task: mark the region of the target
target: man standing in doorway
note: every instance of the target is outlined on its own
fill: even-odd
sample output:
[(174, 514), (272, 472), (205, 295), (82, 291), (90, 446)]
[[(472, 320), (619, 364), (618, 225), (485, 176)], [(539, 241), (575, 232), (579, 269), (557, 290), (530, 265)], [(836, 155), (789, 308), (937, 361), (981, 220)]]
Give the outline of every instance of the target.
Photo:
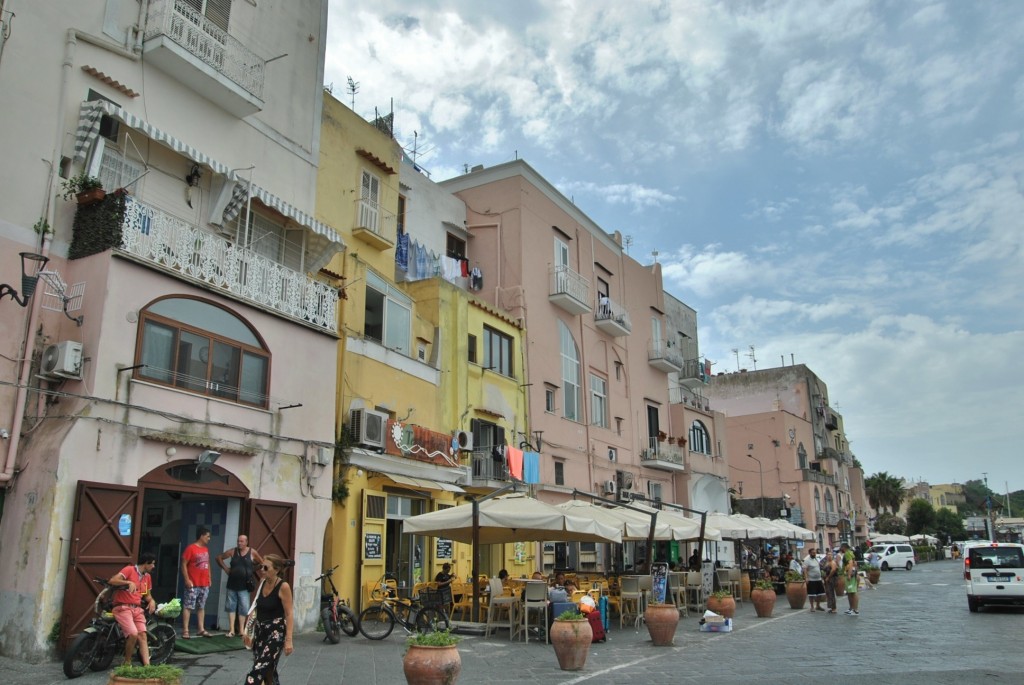
[(200, 525), (197, 530), (197, 540), (187, 547), (181, 558), (181, 571), (185, 586), (182, 616), (183, 620), (183, 630), (182, 637), (186, 639), (190, 638), (189, 630), (191, 613), (194, 609), (197, 613), (198, 635), (204, 637), (212, 636), (205, 628), (205, 604), (209, 595), (211, 583), (210, 555), (208, 545), (212, 536), (210, 530)]
[(229, 628), (228, 637), (235, 637), (236, 615), (239, 621), (238, 635), (242, 634), (252, 592), (256, 589), (254, 570), (255, 564), (262, 563), (262, 558), (255, 549), (250, 548), (246, 534), (239, 534), (236, 547), (225, 551), (216, 557), (217, 563), (228, 576), (226, 608), (229, 620)]

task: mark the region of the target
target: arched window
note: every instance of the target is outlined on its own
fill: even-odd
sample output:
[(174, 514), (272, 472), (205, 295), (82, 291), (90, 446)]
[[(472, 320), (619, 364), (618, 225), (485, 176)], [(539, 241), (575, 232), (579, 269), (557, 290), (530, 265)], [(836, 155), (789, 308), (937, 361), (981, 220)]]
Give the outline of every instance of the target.
[(813, 498), (814, 496), (814, 504), (816, 512), (821, 511), (821, 499), (820, 494), (817, 488), (815, 488)]
[(807, 452), (802, 442), (799, 442), (797, 452), (799, 464), (799, 469), (807, 469), (808, 465), (807, 456)]
[(831, 492), (826, 489), (825, 492), (825, 510), (830, 513), (835, 511), (833, 498)]
[(140, 313), (140, 332), (135, 363), (141, 366), (135, 372), (136, 378), (173, 386), (187, 391), (260, 407), (268, 406), (270, 355), (261, 339), (250, 325), (228, 309), (208, 301), (186, 297), (168, 297), (154, 302)]
[(581, 386), (579, 352), (571, 332), (564, 322), (559, 321), (560, 331), (560, 348), (562, 367), (562, 375), (564, 400), (563, 413), (564, 417), (576, 421), (580, 421), (580, 394)]
[(689, 431), (689, 437), (690, 451), (711, 455), (711, 441), (707, 429), (700, 420), (694, 420)]

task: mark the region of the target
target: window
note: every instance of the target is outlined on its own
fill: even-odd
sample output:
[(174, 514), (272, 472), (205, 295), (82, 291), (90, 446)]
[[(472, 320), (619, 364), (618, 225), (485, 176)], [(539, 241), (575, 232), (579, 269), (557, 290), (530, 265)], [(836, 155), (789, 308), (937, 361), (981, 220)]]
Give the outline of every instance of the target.
[(554, 413), (556, 410), (556, 404), (555, 400), (556, 388), (549, 386), (545, 386), (545, 411), (549, 413)]
[[(248, 214), (248, 222), (243, 211), (236, 221), (236, 239), (239, 244), (255, 253), (298, 272), (303, 272), (303, 250), (304, 231), (296, 229), (291, 230), (252, 209)], [(256, 271), (250, 267), (246, 278), (255, 277)]]
[(820, 494), (817, 488), (815, 488), (813, 496), (815, 510), (816, 512), (821, 511), (821, 499)]
[(492, 458), (491, 450), (496, 447), (506, 444), (506, 434), (504, 428), (494, 423), (488, 421), (477, 419), (471, 419), (470, 424), (470, 431), (473, 437), (474, 452), (479, 451), (487, 451)]
[(461, 260), (466, 258), (466, 245), (465, 240), (453, 234), (449, 233), (446, 240), (446, 255), (452, 258)]
[(468, 353), (467, 358), (469, 363), (477, 363), (478, 358), (477, 347), (477, 336), (470, 334), (468, 337)]
[(556, 237), (554, 240), (554, 263), (555, 267), (569, 267), (569, 249), (567, 243)]
[(648, 481), (648, 494), (649, 498), (656, 501), (660, 501), (662, 498), (662, 484), (652, 481)]
[(801, 441), (798, 445), (797, 453), (799, 462), (799, 468), (803, 470), (808, 468), (807, 452)]
[(591, 398), (591, 421), (593, 425), (604, 428), (608, 428), (607, 411), (607, 381), (601, 377), (591, 374), (590, 378)]
[(512, 354), (512, 338), (488, 326), (484, 326), (483, 333), (483, 367), (496, 371), (508, 377), (512, 377), (513, 373)]
[(562, 364), (562, 383), (564, 398), (563, 416), (574, 421), (579, 421), (580, 389), (580, 366), (578, 350), (571, 332), (564, 322), (559, 321), (560, 333), (560, 348)]
[(825, 510), (831, 513), (835, 511), (833, 498), (830, 490), (826, 489), (824, 498), (825, 502)]
[(142, 311), (140, 319), (140, 337), (135, 363), (143, 366), (136, 370), (135, 377), (183, 389), (187, 391), (260, 407), (268, 406), (270, 355), (254, 330), (245, 322), (227, 309), (205, 301), (191, 298), (169, 297), (155, 302)]
[(663, 338), (662, 329), (662, 323), (660, 317), (654, 315), (651, 320), (652, 330), (652, 340), (656, 348), (660, 347)]
[(564, 468), (564, 463), (560, 461), (556, 461), (554, 464), (555, 476), (555, 485), (565, 485)]
[(623, 364), (617, 360), (614, 364), (615, 373), (615, 377), (617, 381), (622, 381), (622, 374)]
[(124, 188), (131, 184), (142, 176), (144, 171), (142, 164), (129, 159), (118, 149), (111, 145), (105, 145), (103, 151), (97, 175), (105, 189), (115, 189)]
[(228, 27), (232, 0), (185, 0), (185, 3), (204, 16), (223, 31), (228, 32)]
[(621, 436), (622, 434), (623, 418), (619, 417), (615, 418), (616, 429), (616, 433)]
[(402, 293), (373, 272), (366, 271), (366, 296), (364, 330), (364, 336), (380, 343), (388, 348), (409, 356), (411, 352), (411, 301)]
[(397, 223), (397, 230), (399, 234), (405, 233), (406, 197), (400, 194), (398, 200)]
[[(101, 116), (99, 135), (100, 135), (114, 143), (119, 142), (120, 122), (109, 115), (105, 114)], [(90, 89), (87, 95), (87, 101), (104, 101), (119, 106), (119, 104)]]
[(363, 169), (362, 174), (359, 216), (358, 227), (364, 228), (376, 233), (380, 233), (379, 207), (380, 179), (368, 171)]
[(653, 450), (657, 450), (658, 437), (660, 430), (660, 423), (658, 411), (658, 407), (650, 405), (646, 407), (647, 418), (648, 440), (646, 446)]
[(711, 443), (708, 431), (701, 421), (695, 420), (691, 425), (689, 433), (689, 439), (690, 451), (711, 455)]

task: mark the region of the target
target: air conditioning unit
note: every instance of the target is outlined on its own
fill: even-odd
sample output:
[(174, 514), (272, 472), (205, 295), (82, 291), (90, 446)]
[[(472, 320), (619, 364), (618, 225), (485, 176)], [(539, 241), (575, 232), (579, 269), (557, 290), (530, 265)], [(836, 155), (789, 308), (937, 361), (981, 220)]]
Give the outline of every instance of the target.
[(460, 431), (455, 432), (453, 442), (457, 443), (459, 451), (472, 451), (473, 447), (473, 434), (468, 431)]
[(617, 460), (617, 449), (609, 446), (608, 451), (608, 457), (609, 461), (616, 462)]
[(46, 378), (55, 379), (81, 379), (81, 373), (83, 350), (82, 343), (74, 341), (63, 341), (47, 346), (44, 350), (40, 362), (40, 374)]
[(609, 480), (604, 483), (603, 493), (607, 495), (612, 495), (616, 494), (617, 490), (616, 480)]
[(350, 434), (353, 440), (360, 446), (381, 449), (385, 448), (386, 431), (388, 415), (382, 412), (362, 408), (350, 410)]
[(623, 502), (627, 503), (632, 501), (633, 497), (631, 492), (624, 490), (620, 490), (617, 494), (617, 499), (619, 502)]
[(634, 478), (632, 473), (621, 471), (617, 472), (618, 488), (620, 491), (631, 490), (634, 484)]

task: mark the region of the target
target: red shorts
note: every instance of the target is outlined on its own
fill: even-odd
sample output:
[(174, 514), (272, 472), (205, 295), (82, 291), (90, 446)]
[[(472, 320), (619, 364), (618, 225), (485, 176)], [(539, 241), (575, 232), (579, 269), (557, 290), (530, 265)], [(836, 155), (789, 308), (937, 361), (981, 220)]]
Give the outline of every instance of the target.
[(113, 608), (112, 613), (117, 622), (126, 636), (131, 636), (146, 632), (146, 620), (145, 615), (141, 607), (125, 605), (120, 605)]

